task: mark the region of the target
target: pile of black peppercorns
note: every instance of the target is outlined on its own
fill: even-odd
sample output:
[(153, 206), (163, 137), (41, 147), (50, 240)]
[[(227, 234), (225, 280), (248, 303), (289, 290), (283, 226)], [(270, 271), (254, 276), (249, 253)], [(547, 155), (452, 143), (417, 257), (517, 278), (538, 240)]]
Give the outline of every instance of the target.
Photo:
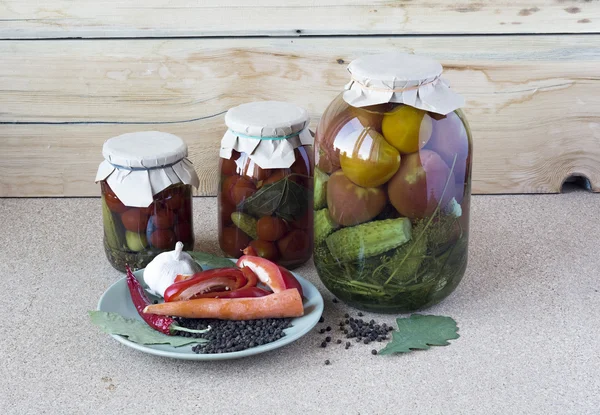
[(291, 319), (281, 319), (275, 318), (241, 321), (237, 321), (210, 319), (196, 319), (178, 318), (176, 324), (186, 328), (200, 330), (208, 328), (210, 325), (210, 330), (204, 333), (192, 333), (181, 331), (176, 332), (177, 335), (187, 337), (202, 338), (208, 340), (208, 343), (194, 345), (192, 349), (195, 353), (204, 354), (226, 353), (239, 351), (265, 344), (275, 341), (285, 336), (284, 330), (292, 326)]
[[(345, 339), (355, 339), (355, 343), (361, 343), (367, 345), (373, 342), (381, 342), (389, 339), (389, 332), (394, 331), (393, 327), (389, 326), (385, 323), (379, 324), (373, 320), (367, 321), (360, 318), (352, 318), (347, 312), (343, 319), (339, 321), (339, 331)], [(325, 348), (332, 342), (332, 336), (328, 333), (332, 331), (332, 326), (327, 326), (318, 330), (318, 334), (329, 334), (320, 342), (320, 347)], [(345, 341), (345, 350), (349, 349), (352, 344), (350, 341)], [(335, 344), (343, 344), (343, 339), (336, 339)], [(378, 353), (376, 349), (372, 349), (371, 354), (375, 355)], [(361, 312), (357, 312), (357, 316), (362, 317), (365, 315)], [(324, 323), (325, 319), (321, 317), (318, 323)], [(326, 365), (330, 364), (330, 360), (325, 360)], [(332, 302), (337, 303), (337, 299), (334, 298)]]

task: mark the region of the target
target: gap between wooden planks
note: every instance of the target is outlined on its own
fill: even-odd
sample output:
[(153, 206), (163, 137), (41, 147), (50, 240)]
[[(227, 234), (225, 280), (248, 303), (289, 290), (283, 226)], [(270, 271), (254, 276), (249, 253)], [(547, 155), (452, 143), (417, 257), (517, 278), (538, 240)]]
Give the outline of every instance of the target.
[(0, 196), (87, 196), (99, 194), (93, 181), (104, 139), (129, 131), (157, 129), (178, 134), (189, 143), (191, 157), (202, 180), (198, 195), (216, 195), (218, 147), (224, 129), (222, 113), (232, 106), (252, 100), (285, 99), (305, 106), (311, 113), (314, 128), (320, 114), (347, 81), (346, 65), (351, 59), (369, 53), (394, 49), (430, 55), (442, 61), (452, 86), (467, 97), (466, 110), (474, 135), (473, 193), (530, 193), (559, 192), (563, 180), (574, 174), (589, 178), (595, 191), (600, 190), (600, 55), (598, 35), (548, 36), (457, 37), (385, 37), (276, 39), (222, 39), (27, 41), (0, 42)]
[(300, 35), (429, 34), (544, 33), (600, 33), (600, 1), (556, 0), (528, 0), (524, 1), (506, 0), (487, 1), (475, 0), (435, 0), (431, 1), (391, 0), (368, 1), (360, 0), (324, 0), (318, 1), (292, 0), (207, 0), (192, 2), (188, 0), (76, 0), (57, 0), (41, 2), (37, 0), (5, 0), (0, 3), (0, 39), (53, 38), (179, 37), (186, 36), (296, 36)]

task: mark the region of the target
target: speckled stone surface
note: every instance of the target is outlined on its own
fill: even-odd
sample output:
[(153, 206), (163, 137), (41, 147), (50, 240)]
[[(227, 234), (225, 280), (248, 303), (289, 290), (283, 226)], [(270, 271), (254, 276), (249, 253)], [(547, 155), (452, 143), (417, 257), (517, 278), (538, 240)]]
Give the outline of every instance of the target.
[[(342, 344), (319, 348), (323, 336), (314, 331), (293, 344), (273, 352), (242, 360), (204, 363), (173, 360), (151, 356), (123, 346), (90, 324), (87, 315), (105, 289), (122, 276), (105, 260), (101, 242), (101, 213), (99, 199), (0, 199), (0, 279), (3, 289), (0, 312), (0, 414), (101, 414), (182, 413), (225, 414), (250, 413), (273, 414), (317, 413), (336, 414), (598, 414), (600, 399), (600, 195), (574, 192), (560, 195), (480, 196), (473, 199), (469, 268), (455, 294), (426, 312), (451, 316), (458, 321), (461, 337), (448, 346), (398, 356), (372, 356), (372, 345), (356, 345), (345, 351)], [(216, 252), (216, 198), (196, 198), (195, 207), (197, 249)], [(325, 320), (333, 325), (345, 312), (353, 312), (341, 303), (335, 305), (319, 280), (311, 263), (297, 271), (317, 285), (326, 299)], [(394, 317), (366, 314), (367, 318), (392, 323)]]

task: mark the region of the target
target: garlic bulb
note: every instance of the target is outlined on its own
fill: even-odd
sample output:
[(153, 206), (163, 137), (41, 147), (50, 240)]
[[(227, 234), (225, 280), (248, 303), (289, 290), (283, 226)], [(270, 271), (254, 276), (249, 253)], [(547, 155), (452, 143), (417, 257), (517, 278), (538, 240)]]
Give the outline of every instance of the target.
[(174, 251), (165, 252), (158, 255), (148, 264), (144, 271), (143, 277), (151, 292), (158, 295), (163, 296), (166, 288), (173, 284), (177, 275), (191, 275), (203, 269), (195, 262), (191, 256), (183, 251), (183, 242), (177, 242)]

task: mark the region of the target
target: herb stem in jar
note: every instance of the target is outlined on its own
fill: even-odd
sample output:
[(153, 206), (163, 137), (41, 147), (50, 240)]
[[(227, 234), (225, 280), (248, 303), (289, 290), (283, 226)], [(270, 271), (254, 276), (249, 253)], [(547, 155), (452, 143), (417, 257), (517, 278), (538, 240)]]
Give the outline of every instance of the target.
[(396, 270), (400, 269), (413, 250), (430, 226), (435, 216), (440, 210), (443, 199), (454, 170), (458, 154), (457, 152), (454, 157), (453, 162), (451, 167), (439, 201), (433, 213), (430, 217), (424, 228), (415, 241), (402, 260), (398, 265), (396, 269), (390, 276), (383, 285), (384, 287), (388, 285), (396, 274)]

